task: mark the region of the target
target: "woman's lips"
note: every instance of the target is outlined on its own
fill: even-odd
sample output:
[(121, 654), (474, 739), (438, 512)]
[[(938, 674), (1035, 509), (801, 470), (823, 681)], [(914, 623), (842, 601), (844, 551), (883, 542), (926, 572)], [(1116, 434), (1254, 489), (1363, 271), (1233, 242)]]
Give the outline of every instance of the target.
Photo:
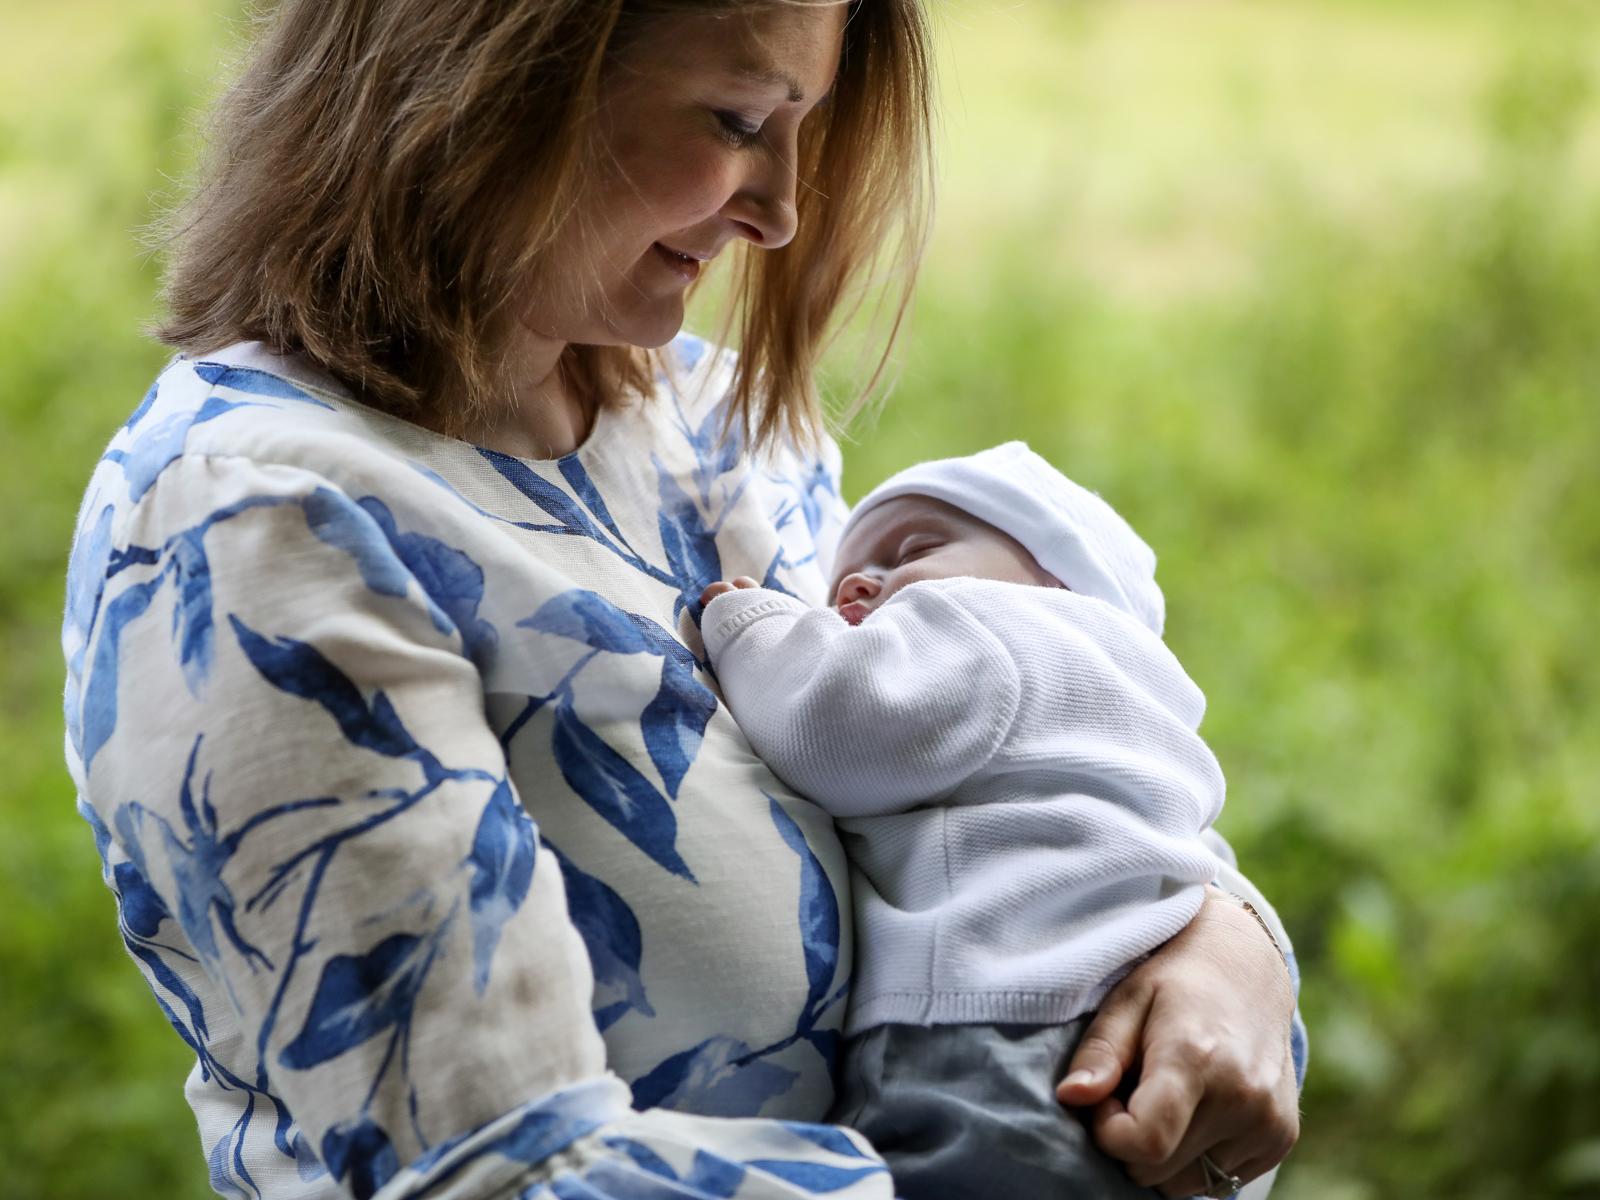
[(662, 263), (671, 271), (685, 281), (691, 283), (697, 279), (701, 269), (701, 260), (689, 255), (675, 251), (658, 242), (652, 245), (652, 249)]

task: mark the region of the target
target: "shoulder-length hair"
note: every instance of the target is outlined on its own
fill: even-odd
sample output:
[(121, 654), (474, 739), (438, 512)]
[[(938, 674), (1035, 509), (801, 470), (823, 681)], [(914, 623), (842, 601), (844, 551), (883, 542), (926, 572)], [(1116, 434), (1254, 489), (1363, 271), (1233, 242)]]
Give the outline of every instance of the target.
[[(505, 365), (517, 298), (570, 224), (597, 136), (598, 93), (609, 57), (659, 15), (754, 9), (766, 3), (835, 3), (839, 0), (355, 0), (284, 0), (263, 28), (241, 75), (218, 103), (199, 186), (168, 223), (167, 314), (156, 336), (192, 354), (248, 338), (306, 356), (373, 406), (457, 436), (503, 415), (509, 392)], [(841, 0), (849, 5), (841, 62), (830, 101), (804, 123), (799, 150), (796, 236), (784, 249), (745, 254), (736, 269), (719, 338), (740, 351), (727, 417), (762, 446), (787, 435), (805, 443), (822, 427), (816, 372), (820, 355), (841, 323), (898, 267), (899, 287), (876, 293), (888, 326), (861, 401), (880, 379), (907, 306), (915, 263), (925, 238), (930, 190), (930, 54), (920, 0)], [(599, 404), (648, 386), (661, 363), (630, 347), (570, 347), (566, 364)]]

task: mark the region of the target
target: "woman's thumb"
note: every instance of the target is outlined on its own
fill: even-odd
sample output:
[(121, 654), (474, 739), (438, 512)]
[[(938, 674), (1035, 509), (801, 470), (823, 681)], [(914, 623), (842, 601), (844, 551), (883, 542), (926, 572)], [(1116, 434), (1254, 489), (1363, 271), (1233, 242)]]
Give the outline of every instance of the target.
[(1057, 1097), (1062, 1103), (1073, 1106), (1091, 1106), (1112, 1094), (1136, 1056), (1151, 997), (1147, 989), (1125, 987), (1114, 990), (1088, 1027), (1070, 1061), (1067, 1075), (1057, 1087)]

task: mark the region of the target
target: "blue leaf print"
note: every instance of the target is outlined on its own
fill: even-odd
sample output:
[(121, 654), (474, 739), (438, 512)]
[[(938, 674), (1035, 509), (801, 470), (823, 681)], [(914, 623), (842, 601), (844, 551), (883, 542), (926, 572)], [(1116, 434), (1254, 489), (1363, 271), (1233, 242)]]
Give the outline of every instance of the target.
[(598, 594), (577, 588), (553, 597), (518, 625), (566, 638), (612, 653), (647, 653), (663, 657), (663, 676), (656, 695), (641, 715), (641, 726), (648, 753), (661, 775), (670, 796), (676, 798), (678, 789), (701, 744), (707, 723), (718, 705), (714, 696), (695, 676), (695, 657), (661, 626), (639, 614), (625, 612)]
[(658, 528), (673, 579), (680, 592), (674, 611), (686, 606), (697, 606), (699, 596), (706, 586), (722, 577), (722, 569), (714, 535), (708, 527), (698, 506), (681, 489), (670, 471), (652, 455), (658, 476)]
[(86, 772), (92, 767), (94, 757), (114, 731), (117, 718), (120, 637), (126, 626), (146, 612), (161, 583), (160, 578), (130, 587), (115, 598), (107, 607), (104, 625), (95, 648), (92, 667), (82, 701), (84, 715), (82, 725), (83, 759)]
[(103, 868), (109, 868), (108, 854), (112, 838), (111, 832), (96, 810), (80, 795), (76, 805), (78, 814), (90, 825), (95, 846)]
[(650, 652), (669, 659), (692, 671), (698, 664), (696, 659), (674, 635), (652, 620), (639, 614), (629, 612), (624, 615), (636, 625)]
[(139, 436), (130, 448), (108, 450), (103, 459), (116, 463), (121, 467), (128, 486), (130, 500), (139, 501), (162, 471), (182, 454), (187, 437), (193, 426), (209, 421), (236, 409), (252, 406), (248, 401), (234, 402), (211, 396), (196, 411), (171, 413)]
[(717, 479), (738, 467), (743, 460), (746, 439), (737, 422), (725, 437), (721, 435), (727, 405), (725, 400), (710, 407), (697, 428), (689, 430), (687, 417), (679, 410), (679, 424), (695, 455), (696, 461), (693, 477), (702, 504), (710, 505), (712, 488)]
[(131, 566), (152, 565), (160, 561), (160, 551), (151, 548), (134, 545), (126, 547), (117, 547), (113, 549), (105, 571), (105, 578), (109, 580)]
[(554, 854), (561, 869), (570, 917), (586, 944), (594, 975), (593, 1015), (602, 1033), (628, 1012), (636, 1010), (650, 1018), (656, 1014), (647, 999), (640, 972), (643, 947), (640, 926), (634, 913), (619, 894), (597, 878), (582, 871), (546, 840), (543, 845)]
[(681, 334), (671, 342), (670, 348), (675, 353), (679, 367), (686, 372), (691, 372), (703, 360), (708, 348), (707, 342), (703, 339), (690, 334)]
[(782, 1126), (796, 1136), (824, 1149), (841, 1156), (868, 1159), (868, 1155), (845, 1133), (837, 1126), (823, 1125), (791, 1121), (781, 1121)]
[(266, 681), (285, 692), (318, 703), (334, 717), (348, 741), (389, 757), (403, 757), (419, 750), (383, 691), (375, 691), (370, 707), (354, 684), (313, 646), (287, 637), (267, 639), (230, 614), (229, 619), (243, 651)]
[(223, 1197), (237, 1197), (241, 1200), (258, 1200), (261, 1194), (243, 1164), (242, 1151), (244, 1128), (248, 1123), (249, 1105), (253, 1105), (253, 1096), (240, 1119), (213, 1145), (208, 1153), (209, 1180), (214, 1191)]
[(634, 1107), (644, 1109), (659, 1106), (713, 1116), (747, 1116), (758, 1113), (770, 1099), (787, 1091), (799, 1077), (798, 1073), (757, 1058), (752, 1061), (750, 1045), (724, 1035), (707, 1039), (690, 1049), (669, 1057), (633, 1084)]
[(487, 988), (493, 956), (505, 923), (519, 910), (529, 891), (535, 865), (536, 830), (533, 821), (518, 802), (507, 780), (500, 781), (482, 813), (466, 863), (471, 870), (470, 897), (474, 951), (474, 985), (480, 997)]
[(160, 993), (152, 986), (152, 991), (170, 1025), (197, 1056), (203, 1067), (212, 1063), (204, 1045), (204, 1040), (209, 1037), (203, 1006), (197, 994), (185, 984), (168, 963), (154, 950), (129, 937), (124, 937), (124, 943), (130, 954), (148, 967), (155, 982), (175, 997), (183, 1004), (188, 1015), (188, 1025), (181, 1020)]
[(176, 536), (168, 544), (169, 561), (177, 592), (173, 616), (173, 634), (179, 646), (179, 659), (187, 687), (196, 696), (209, 671), (213, 658), (213, 617), (209, 564), (202, 543), (205, 527), (201, 526)]
[(726, 437), (721, 435), (726, 412), (726, 402), (722, 401), (711, 407), (699, 425), (692, 440), (699, 460), (699, 471), (714, 479), (735, 469), (743, 459), (745, 447), (744, 439), (737, 421)]
[(799, 924), (808, 982), (808, 999), (800, 1024), (801, 1030), (808, 1030), (821, 1015), (827, 1004), (828, 991), (837, 969), (840, 937), (840, 915), (836, 896), (829, 879), (798, 826), (775, 799), (768, 795), (770, 813), (781, 837), (801, 860)]
[(121, 428), (125, 431), (131, 431), (144, 417), (150, 410), (156, 401), (159, 393), (159, 379), (151, 384), (151, 386), (139, 404)]
[(527, 1113), (505, 1134), (489, 1143), (488, 1148), (508, 1158), (530, 1164), (540, 1164), (551, 1155), (599, 1127), (601, 1122), (592, 1118), (578, 1119), (559, 1111), (534, 1110)]
[(714, 695), (694, 677), (692, 670), (673, 657), (664, 661), (660, 689), (641, 715), (641, 727), (648, 753), (661, 774), (669, 795), (676, 800), (681, 782), (699, 750), (706, 727), (717, 706)]
[(498, 640), (496, 629), (477, 615), (484, 596), (485, 578), (482, 568), (466, 553), (439, 540), (419, 533), (401, 533), (387, 505), (375, 497), (367, 496), (357, 502), (362, 510), (373, 519), (405, 566), (417, 580), (430, 600), (447, 619), (443, 623), (435, 613), (435, 625), (442, 632), (448, 632), (452, 625), (461, 637), (466, 655), (482, 668)]
[(201, 361), (193, 364), (194, 373), (210, 385), (261, 396), (298, 401), (329, 410), (333, 407), (280, 377), (257, 369), (231, 366), (215, 362)]
[(602, 523), (623, 546), (628, 545), (588, 472), (577, 455), (573, 454), (562, 458), (558, 464), (558, 469), (575, 494), (583, 503)]
[(336, 1125), (325, 1134), (322, 1143), (321, 1158), (331, 1174), (346, 1185), (358, 1200), (369, 1200), (400, 1168), (398, 1157), (386, 1132), (368, 1117), (364, 1116), (356, 1120)]
[(784, 1160), (755, 1160), (746, 1165), (802, 1187), (813, 1193), (825, 1193), (841, 1190), (869, 1176), (885, 1172), (887, 1168), (881, 1165), (872, 1165), (859, 1168), (845, 1168), (827, 1164)]
[(132, 935), (148, 940), (156, 936), (162, 922), (171, 917), (165, 905), (133, 862), (118, 863), (114, 870), (114, 886), (118, 899), (122, 924)]
[(598, 594), (584, 589), (571, 589), (548, 600), (532, 615), (518, 622), (518, 626), (580, 642), (595, 648), (622, 654), (655, 652), (655, 645), (640, 622)]
[[(121, 805), (113, 816), (119, 837), (141, 874), (147, 878), (149, 873), (143, 841), (144, 823), (148, 818), (158, 828), (177, 894), (177, 919), (187, 938), (204, 961), (214, 963), (220, 958), (212, 923), (214, 914), (229, 942), (247, 962), (271, 967), (265, 955), (243, 940), (235, 921), (236, 901), (223, 879), (225, 868), (237, 848), (238, 837), (219, 837), (214, 810), (206, 794), (197, 810), (193, 794), (193, 781), (202, 739), (197, 737), (190, 751), (185, 776), (179, 791), (179, 805), (189, 840), (180, 837), (167, 820), (136, 801)], [(203, 785), (209, 791), (209, 776)]]
[[(417, 935), (398, 933), (385, 939), (363, 956), (339, 955), (328, 960), (320, 976), (304, 1026), (279, 1055), (280, 1063), (292, 1069), (309, 1069), (334, 1058), (397, 1025), (408, 1024), (413, 1005), (433, 958), (433, 947)], [(324, 1161), (334, 1170), (333, 1163), (324, 1152)]]
[(809, 533), (813, 539), (822, 526), (824, 519), (822, 504), (818, 497), (819, 491), (825, 497), (837, 497), (837, 485), (821, 460), (811, 462), (809, 474), (800, 482), (801, 508)]
[(295, 1161), (297, 1177), (303, 1182), (313, 1182), (330, 1174), (326, 1166), (317, 1156), (309, 1140), (301, 1130), (295, 1130), (292, 1141), (291, 1154)]
[(677, 1181), (679, 1176), (669, 1163), (648, 1146), (631, 1138), (619, 1137), (608, 1137), (603, 1139), (603, 1144), (608, 1148), (624, 1154), (637, 1166), (643, 1170), (668, 1180)]
[(702, 1150), (697, 1150), (692, 1161), (690, 1174), (685, 1179), (686, 1183), (710, 1196), (727, 1199), (735, 1196), (745, 1180), (747, 1172), (742, 1165), (708, 1153)]
[(72, 547), (67, 576), (67, 612), (72, 626), (81, 634), (86, 635), (98, 611), (111, 554), (111, 528), (116, 506), (107, 503), (101, 510), (93, 526), (80, 532)]
[(516, 489), (548, 515), (558, 521), (565, 532), (590, 538), (605, 545), (606, 541), (600, 531), (566, 493), (534, 471), (519, 459), (480, 446), (477, 451)]
[(354, 560), (366, 586), (378, 594), (398, 598), (406, 596), (409, 585), (409, 575), (393, 548), (375, 525), (370, 514), (352, 503), (344, 496), (327, 488), (319, 487), (301, 501), (308, 527), (318, 539), (349, 554)]
[(568, 703), (558, 704), (554, 718), (553, 753), (565, 780), (581, 798), (649, 857), (670, 872), (694, 883), (694, 876), (675, 848), (677, 822), (669, 803), (636, 768), (584, 724)]

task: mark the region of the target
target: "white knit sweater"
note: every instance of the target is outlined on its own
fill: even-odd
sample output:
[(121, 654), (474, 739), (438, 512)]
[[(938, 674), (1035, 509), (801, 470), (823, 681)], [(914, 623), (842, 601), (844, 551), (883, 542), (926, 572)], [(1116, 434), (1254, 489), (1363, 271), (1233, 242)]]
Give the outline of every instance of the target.
[(1062, 1023), (1095, 1008), (1120, 975), (1191, 920), (1220, 864), (1200, 838), (1221, 810), (1225, 784), (1215, 759), (1197, 733), (1205, 699), (1158, 636), (1108, 603), (1062, 590), (960, 577), (910, 584), (858, 626), (778, 592), (754, 588), (725, 594), (707, 607), (701, 630), (725, 698), (753, 747), (784, 781), (840, 819), (853, 866), (859, 955), (847, 1032), (885, 1023)]

